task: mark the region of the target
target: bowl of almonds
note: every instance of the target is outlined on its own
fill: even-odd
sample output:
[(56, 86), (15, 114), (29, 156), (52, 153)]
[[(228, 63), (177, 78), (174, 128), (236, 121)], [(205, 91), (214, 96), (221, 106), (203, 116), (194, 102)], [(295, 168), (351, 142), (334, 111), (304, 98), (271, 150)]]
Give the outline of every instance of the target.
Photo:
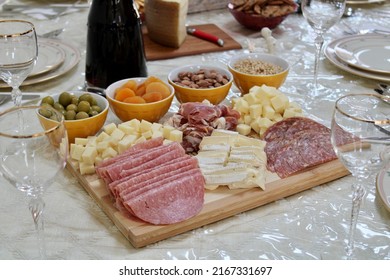
[(272, 29), (277, 27), (281, 22), (283, 22), (288, 15), (296, 11), (298, 7), (294, 0), (232, 0), (228, 5), (228, 9), (233, 16), (239, 23), (247, 28), (254, 30), (260, 30), (265, 27)]
[(191, 102), (200, 102), (207, 100), (215, 105), (223, 101), (226, 97), (232, 85), (233, 77), (231, 73), (226, 69), (221, 67), (208, 65), (186, 65), (188, 66), (183, 66), (173, 69), (168, 75), (168, 82), (175, 88), (175, 96), (180, 103)]

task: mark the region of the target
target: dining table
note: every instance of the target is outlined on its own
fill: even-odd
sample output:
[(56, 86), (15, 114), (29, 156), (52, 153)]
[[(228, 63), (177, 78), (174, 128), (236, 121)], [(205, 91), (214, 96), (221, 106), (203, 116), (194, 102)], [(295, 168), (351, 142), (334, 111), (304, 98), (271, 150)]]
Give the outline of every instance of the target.
[[(57, 175), (45, 194), (45, 240), (48, 259), (59, 260), (343, 260), (347, 259), (345, 250), (350, 221), (353, 178), (350, 174), (265, 204), (183, 232), (138, 248), (131, 243), (73, 174), (66, 168)], [(351, 11), (324, 34), (325, 44), (320, 57), (318, 84), (325, 89), (326, 93), (307, 106), (310, 93), (308, 85), (313, 83), (315, 51), (315, 33), (300, 12), (292, 13), (279, 25), (271, 30), (274, 46), (270, 48), (260, 30), (248, 29), (237, 22), (226, 7), (187, 13), (186, 24), (200, 26), (213, 23), (240, 46), (232, 49), (219, 49), (178, 56), (146, 60), (148, 75), (155, 75), (166, 82), (169, 71), (179, 66), (194, 64), (209, 64), (227, 67), (230, 58), (238, 54), (252, 52), (271, 53), (287, 60), (290, 66), (286, 80), (279, 89), (291, 100), (301, 104), (304, 115), (329, 127), (336, 98), (351, 93), (375, 93), (380, 84), (390, 84), (390, 73), (370, 76), (333, 60), (326, 52), (328, 46), (338, 39), (361, 34), (376, 34), (377, 30), (390, 35), (390, 1), (347, 0), (347, 6)], [(41, 34), (60, 29), (59, 34), (46, 40), (47, 45), (58, 43), (74, 56), (65, 69), (59, 70), (47, 78), (22, 85), (21, 89), (24, 95), (23, 103), (38, 103), (42, 96), (68, 91), (85, 90), (85, 70), (88, 5), (73, 6), (64, 12), (46, 11), (50, 3), (73, 3), (77, 1), (47, 1), (11, 0), (1, 4), (21, 4), (27, 7), (20, 10), (0, 10), (0, 19), (15, 18), (30, 20), (35, 26), (39, 41)], [(37, 238), (25, 196), (1, 176), (0, 181), (0, 260), (29, 260), (38, 258)], [(378, 195), (378, 179), (375, 175), (366, 189), (356, 229), (354, 258), (364, 260), (390, 260), (390, 210), (383, 198)], [(233, 98), (241, 95), (234, 84), (225, 101), (228, 105)], [(390, 189), (389, 181), (390, 171), (384, 170), (382, 174), (382, 187)], [(121, 123), (119, 119), (110, 110), (105, 123)], [(180, 104), (175, 98), (168, 114), (174, 114)], [(0, 105), (0, 112), (11, 106), (11, 100)], [(10, 92), (10, 88), (3, 86), (0, 91), (3, 95)]]

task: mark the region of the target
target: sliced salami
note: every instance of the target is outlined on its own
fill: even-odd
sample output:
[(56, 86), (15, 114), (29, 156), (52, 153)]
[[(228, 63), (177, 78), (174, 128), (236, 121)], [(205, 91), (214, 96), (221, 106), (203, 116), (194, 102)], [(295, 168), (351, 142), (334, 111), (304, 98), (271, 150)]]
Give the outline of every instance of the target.
[(282, 178), (284, 178), (310, 167), (336, 159), (337, 157), (331, 144), (331, 135), (330, 129), (319, 123), (307, 118), (301, 117), (296, 117), (283, 120), (275, 124), (268, 129), (264, 135), (264, 139), (267, 143), (265, 149), (267, 156), (267, 167), (270, 171), (275, 172)]
[(203, 176), (199, 170), (195, 170), (191, 176), (185, 176), (165, 184), (158, 188), (154, 188), (126, 202), (127, 206), (131, 209), (135, 216), (146, 222), (157, 225), (178, 223), (194, 216), (200, 212), (203, 206), (204, 200), (204, 180)]

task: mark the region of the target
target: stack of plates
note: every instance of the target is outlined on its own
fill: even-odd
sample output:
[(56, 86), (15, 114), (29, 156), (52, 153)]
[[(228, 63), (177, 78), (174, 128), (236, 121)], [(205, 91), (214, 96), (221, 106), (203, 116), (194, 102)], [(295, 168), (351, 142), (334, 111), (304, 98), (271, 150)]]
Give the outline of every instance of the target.
[[(32, 71), (26, 80), (22, 84), (23, 86), (30, 85), (50, 80), (58, 77), (65, 74), (76, 66), (80, 60), (81, 55), (78, 49), (71, 45), (61, 41), (53, 39), (49, 39), (39, 38), (38, 45), (38, 58), (34, 67)], [(5, 82), (0, 82), (0, 88), (8, 88), (9, 86)]]
[(363, 35), (354, 35), (334, 40), (325, 48), (325, 56), (336, 66), (348, 72), (359, 76), (383, 81), (390, 82), (390, 35), (382, 35), (367, 34)]

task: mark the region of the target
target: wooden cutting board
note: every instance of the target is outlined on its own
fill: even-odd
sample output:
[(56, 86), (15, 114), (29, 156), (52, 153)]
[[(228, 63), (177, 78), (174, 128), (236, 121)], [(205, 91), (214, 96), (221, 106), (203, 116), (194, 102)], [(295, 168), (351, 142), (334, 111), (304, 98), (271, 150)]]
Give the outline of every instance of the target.
[(214, 35), (224, 40), (224, 45), (225, 46), (221, 47), (216, 44), (196, 37), (191, 35), (187, 35), (185, 40), (182, 45), (178, 48), (173, 48), (164, 46), (156, 43), (149, 38), (146, 27), (143, 27), (143, 35), (145, 52), (146, 58), (148, 61), (172, 58), (199, 54), (212, 52), (216, 52), (242, 48), (241, 45), (217, 26), (214, 24), (205, 24), (203, 25), (194, 25), (190, 27), (196, 28), (203, 31)]
[(113, 202), (105, 186), (105, 183), (95, 175), (83, 176), (79, 173), (71, 163), (67, 163), (67, 168), (71, 171), (85, 189), (95, 200), (102, 209), (134, 247), (139, 248), (185, 232), (226, 218), (237, 214), (295, 194), (327, 182), (329, 182), (349, 174), (349, 173), (338, 160), (335, 160), (321, 165), (296, 175), (281, 180), (276, 174), (271, 174), (267, 178), (266, 186), (264, 191), (258, 188), (246, 189), (239, 189), (231, 190), (226, 187), (221, 187), (213, 191), (206, 191), (204, 207), (198, 215), (190, 219), (176, 224), (160, 226), (152, 225), (130, 216), (126, 216), (120, 212), (113, 206)]

